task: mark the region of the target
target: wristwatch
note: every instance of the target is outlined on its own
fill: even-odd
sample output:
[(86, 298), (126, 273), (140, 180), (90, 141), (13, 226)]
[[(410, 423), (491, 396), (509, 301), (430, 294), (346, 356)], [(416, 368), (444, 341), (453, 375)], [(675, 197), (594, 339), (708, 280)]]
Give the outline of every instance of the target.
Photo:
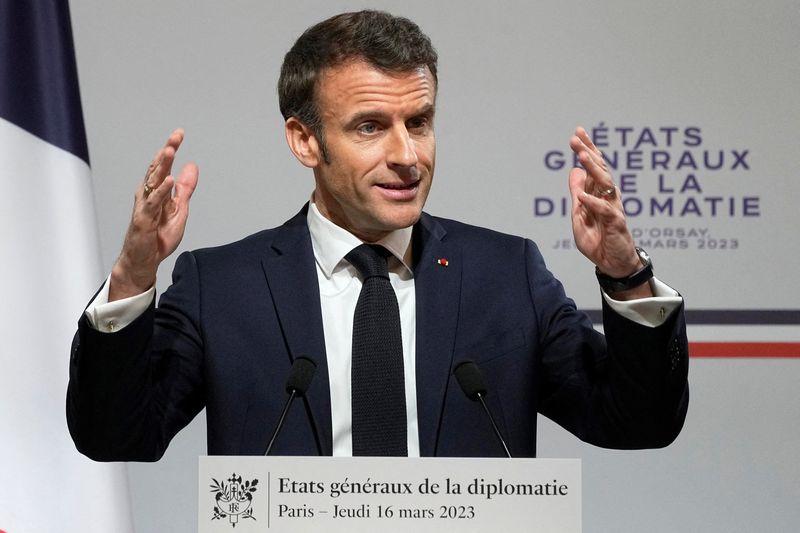
[(595, 272), (599, 283), (602, 289), (608, 293), (620, 292), (632, 289), (641, 285), (652, 278), (654, 276), (652, 260), (647, 252), (641, 248), (637, 247), (635, 249), (643, 266), (640, 270), (629, 276), (622, 278), (615, 278), (602, 273), (597, 267)]

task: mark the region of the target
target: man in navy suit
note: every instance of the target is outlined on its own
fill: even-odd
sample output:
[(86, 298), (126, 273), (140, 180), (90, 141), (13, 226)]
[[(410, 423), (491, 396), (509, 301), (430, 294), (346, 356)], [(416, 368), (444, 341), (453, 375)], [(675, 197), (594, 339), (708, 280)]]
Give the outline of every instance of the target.
[(272, 452), (276, 454), (352, 455), (350, 356), (354, 308), (363, 280), (345, 256), (361, 243), (379, 243), (390, 252), (389, 275), (400, 309), (409, 455), (487, 456), (503, 454), (473, 403), (459, 390), (451, 371), (462, 361), (474, 361), (485, 375), (490, 391), (487, 397), (513, 455), (535, 456), (537, 412), (545, 414), (587, 442), (618, 449), (668, 445), (681, 430), (688, 402), (686, 334), (680, 295), (653, 277), (647, 255), (634, 247), (617, 190), (598, 149), (581, 127), (569, 142), (583, 166), (569, 173), (576, 247), (596, 265), (603, 292), (605, 337), (595, 331), (547, 270), (534, 242), (422, 213), (434, 174), (437, 56), (429, 40), (413, 22), (377, 11), (340, 14), (309, 28), (286, 55), (278, 86), (288, 145), (301, 164), (313, 170), (315, 186), (310, 203), (285, 224), (225, 246), (182, 254), (175, 265), (173, 284), (154, 307), (154, 287), (158, 265), (180, 244), (199, 170), (190, 163), (174, 178), (170, 171), (184, 132), (176, 130), (153, 160), (137, 193), (131, 223), (120, 255), (103, 287), (82, 317), (73, 345), (67, 407), (70, 429), (79, 450), (96, 460), (158, 460), (174, 435), (205, 407), (210, 454), (261, 454), (285, 400), (284, 381), (293, 360), (303, 354), (317, 361), (317, 371), (300, 409), (294, 408)]

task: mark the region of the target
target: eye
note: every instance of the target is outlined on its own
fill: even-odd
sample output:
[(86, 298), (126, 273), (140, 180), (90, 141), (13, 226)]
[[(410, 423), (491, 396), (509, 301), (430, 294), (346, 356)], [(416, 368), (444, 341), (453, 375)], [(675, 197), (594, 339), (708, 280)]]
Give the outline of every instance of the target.
[(429, 117), (425, 116), (419, 116), (413, 118), (408, 121), (407, 126), (409, 130), (419, 133), (423, 133), (429, 129), (430, 129), (430, 121)]
[(361, 134), (368, 135), (372, 135), (378, 132), (379, 127), (377, 123), (373, 122), (364, 122), (358, 126), (357, 131)]

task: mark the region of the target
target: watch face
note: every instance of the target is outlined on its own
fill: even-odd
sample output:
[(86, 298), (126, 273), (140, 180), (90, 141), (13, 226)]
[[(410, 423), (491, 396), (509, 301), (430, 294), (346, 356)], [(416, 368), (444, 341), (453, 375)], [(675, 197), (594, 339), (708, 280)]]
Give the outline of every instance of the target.
[(637, 247), (636, 246), (636, 251), (639, 256), (641, 262), (645, 266), (649, 264), (652, 266), (652, 261), (649, 255), (644, 249)]

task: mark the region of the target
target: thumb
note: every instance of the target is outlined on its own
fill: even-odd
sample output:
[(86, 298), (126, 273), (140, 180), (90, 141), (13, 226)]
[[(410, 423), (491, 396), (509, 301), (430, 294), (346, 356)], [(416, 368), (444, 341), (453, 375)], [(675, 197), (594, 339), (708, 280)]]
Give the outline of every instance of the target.
[(585, 185), (587, 177), (587, 173), (581, 168), (574, 167), (570, 170), (568, 183), (572, 204), (572, 209), (573, 213), (582, 205), (581, 198), (581, 194), (585, 189)]
[(189, 163), (183, 166), (175, 182), (175, 196), (174, 200), (184, 203), (188, 203), (196, 188), (198, 181), (199, 173), (199, 169), (197, 165), (193, 163)]

